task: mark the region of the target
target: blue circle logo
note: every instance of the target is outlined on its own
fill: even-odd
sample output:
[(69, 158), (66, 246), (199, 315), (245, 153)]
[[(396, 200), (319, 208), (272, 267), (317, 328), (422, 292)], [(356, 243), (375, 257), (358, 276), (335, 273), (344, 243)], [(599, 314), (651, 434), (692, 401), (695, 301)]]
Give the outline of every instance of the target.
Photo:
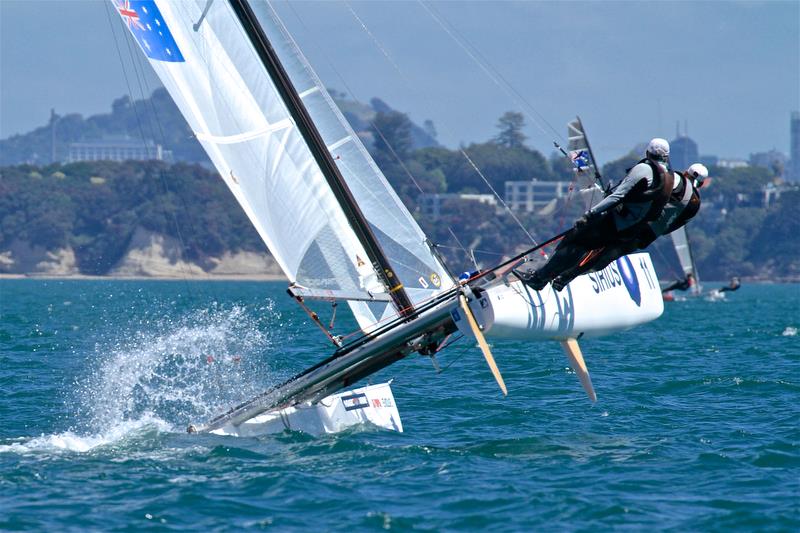
[(632, 300), (639, 306), (641, 305), (641, 293), (639, 285), (638, 278), (632, 263), (626, 255), (616, 260), (617, 265), (621, 275), (624, 284)]

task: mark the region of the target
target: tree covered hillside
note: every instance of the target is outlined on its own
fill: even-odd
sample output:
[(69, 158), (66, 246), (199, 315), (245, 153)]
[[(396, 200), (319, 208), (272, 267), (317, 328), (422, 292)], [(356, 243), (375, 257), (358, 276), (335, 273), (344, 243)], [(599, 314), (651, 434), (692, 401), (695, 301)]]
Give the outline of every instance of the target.
[[(10, 271), (11, 256), (36, 247), (49, 251), (71, 249), (80, 273), (107, 274), (125, 253), (138, 229), (173, 238), (181, 244), (183, 258), (199, 264), (228, 252), (265, 250), (262, 243), (220, 178), (206, 167), (198, 164), (130, 161), (0, 166), (0, 270)], [(496, 137), (450, 150), (435, 144), (433, 124), (420, 129), (405, 116), (375, 99), (368, 108), (332, 91), (392, 186), (455, 271), (474, 268), (474, 260), (485, 267), (568, 228), (585, 207), (572, 193), (544, 211), (511, 213), (503, 207), (506, 181), (572, 181), (574, 177), (569, 161), (555, 153), (547, 157), (525, 144), (523, 115), (511, 111), (498, 118)], [(783, 190), (779, 200), (765, 203), (765, 189), (779, 181), (773, 168), (748, 167), (732, 169), (710, 167), (712, 179), (701, 191), (704, 206), (689, 226), (694, 252), (703, 279), (725, 279), (734, 275), (768, 279), (800, 279), (800, 217), (796, 216), (800, 190)], [(129, 132), (147, 121), (147, 109), (156, 110), (176, 158), (207, 160), (166, 93), (158, 90), (149, 101), (133, 103), (123, 98), (115, 102), (111, 114), (86, 118), (70, 115), (59, 119), (56, 129), (64, 140), (104, 132)], [(46, 151), (47, 127), (0, 142), (5, 162)], [(620, 180), (641, 155), (630, 153), (603, 166), (603, 176), (613, 182)], [(668, 239), (659, 239), (653, 250), (658, 270), (668, 277), (676, 260)], [(423, 216), (421, 200), (424, 193), (453, 193), (443, 200), (437, 217)], [(483, 194), (495, 204), (461, 198), (459, 194)]]
[[(123, 256), (137, 228), (174, 238), (182, 244), (182, 258), (199, 264), (229, 252), (265, 250), (262, 242), (220, 178), (202, 166), (153, 162), (95, 162), (38, 167), (26, 165), (0, 168), (0, 259), (10, 251), (37, 246), (52, 251), (70, 247), (74, 252), (78, 268), (82, 274), (106, 275)], [(696, 259), (704, 279), (726, 279), (733, 275), (767, 279), (800, 279), (800, 218), (796, 217), (800, 191), (787, 191), (768, 209), (758, 206), (758, 196), (749, 199), (735, 184), (747, 169), (719, 172), (709, 187), (702, 190), (705, 206), (689, 226)], [(532, 244), (527, 232), (540, 242), (569, 226), (582, 209), (580, 202), (562, 202), (549, 214), (517, 213), (515, 217), (489, 203), (453, 201), (436, 220), (416, 214), (422, 228), (439, 247), (454, 272), (472, 268), (472, 257), (485, 266)], [(459, 190), (448, 177), (446, 168), (433, 162), (455, 160), (456, 153), (437, 148), (438, 160), (427, 150), (412, 151), (404, 164), (405, 169), (425, 168), (423, 175), (435, 178), (419, 185), (446, 182), (445, 190)], [(665, 279), (676, 273), (674, 253), (668, 239), (660, 239), (652, 251), (660, 273)], [(412, 207), (418, 194), (405, 171), (389, 168), (388, 177), (397, 189), (406, 193)], [(750, 174), (745, 182), (753, 197), (752, 183), (760, 179)], [(479, 150), (473, 152), (480, 164)], [(470, 184), (460, 190), (472, 190)]]
[(201, 263), (205, 258), (242, 250), (264, 251), (263, 243), (219, 177), (199, 165), (176, 164), (170, 165), (158, 162), (94, 162), (40, 167), (20, 166), (3, 168), (0, 183), (0, 252), (17, 248), (22, 244), (56, 250), (68, 247), (73, 248), (81, 274), (106, 274), (123, 256), (135, 231), (140, 228), (177, 239), (183, 243), (185, 259)]

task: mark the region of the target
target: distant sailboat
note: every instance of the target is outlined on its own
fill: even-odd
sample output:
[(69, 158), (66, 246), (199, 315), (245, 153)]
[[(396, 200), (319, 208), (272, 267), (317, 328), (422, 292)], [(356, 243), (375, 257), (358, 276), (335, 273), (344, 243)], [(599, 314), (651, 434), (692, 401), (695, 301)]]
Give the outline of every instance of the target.
[(174, 2), (158, 0), (112, 1), (219, 172), (289, 280), (288, 294), (304, 307), (308, 300), (346, 301), (360, 326), (360, 333), (346, 341), (332, 336), (333, 354), (281, 384), (190, 430), (246, 435), (296, 428), (314, 433), (336, 431), (351, 424), (369, 421), (387, 429), (403, 430), (388, 383), (344, 392), (339, 391), (413, 353), (433, 356), (457, 330), (476, 340), (504, 394), (505, 384), (484, 337), (559, 341), (591, 399), (596, 397), (576, 338), (623, 330), (659, 317), (664, 307), (649, 254), (637, 254), (621, 258), (602, 271), (577, 278), (560, 294), (548, 287), (536, 293), (515, 278), (512, 271), (535, 249), (456, 283), (421, 229), (388, 183), (267, 1), (205, 0)]
[(677, 256), (681, 265), (684, 276), (692, 275), (694, 281), (690, 288), (691, 294), (695, 296), (702, 294), (702, 289), (698, 272), (692, 251), (686, 226), (682, 226), (670, 234)]
[(585, 191), (587, 190), (593, 193), (599, 189), (601, 193), (605, 184), (597, 166), (595, 158), (589, 143), (588, 138), (580, 117), (576, 117), (575, 119), (567, 124), (568, 140), (568, 151), (567, 155), (574, 166), (574, 170), (578, 176), (577, 184), (579, 189)]

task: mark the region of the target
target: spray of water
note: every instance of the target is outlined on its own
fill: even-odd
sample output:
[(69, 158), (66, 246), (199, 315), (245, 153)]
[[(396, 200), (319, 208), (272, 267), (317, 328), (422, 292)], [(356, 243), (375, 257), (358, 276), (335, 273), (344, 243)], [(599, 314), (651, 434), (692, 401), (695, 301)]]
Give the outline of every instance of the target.
[(74, 398), (68, 400), (76, 418), (73, 430), (0, 445), (0, 452), (25, 453), (88, 452), (102, 446), (172, 431), (184, 431), (188, 423), (204, 420), (239, 402), (256, 394), (283, 377), (272, 372), (269, 367), (273, 334), (280, 331), (280, 342), (285, 342), (287, 333), (280, 315), (274, 308), (273, 301), (256, 308), (214, 304), (207, 309), (192, 311), (178, 317), (167, 309), (155, 320), (152, 312), (121, 327), (115, 317), (106, 340), (98, 342), (86, 365), (87, 375), (76, 383)]
[(256, 313), (239, 306), (227, 307), (217, 305), (176, 318), (167, 317), (148, 323), (147, 327), (123, 332), (108, 344), (98, 344), (95, 351), (95, 369), (85, 381), (79, 384), (80, 400), (89, 426), (96, 431), (103, 431), (128, 421), (150, 417), (162, 420), (175, 427), (184, 428), (187, 423), (204, 419), (219, 412), (223, 408), (263, 390), (272, 378), (268, 365), (271, 342), (270, 325), (279, 325), (280, 317), (270, 304)]

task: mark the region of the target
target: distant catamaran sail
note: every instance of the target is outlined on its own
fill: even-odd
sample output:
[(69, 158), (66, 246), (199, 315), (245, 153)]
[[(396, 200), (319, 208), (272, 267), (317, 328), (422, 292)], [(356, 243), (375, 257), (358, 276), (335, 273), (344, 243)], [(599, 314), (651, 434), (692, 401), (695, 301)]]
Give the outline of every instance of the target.
[(585, 209), (589, 208), (601, 199), (605, 184), (598, 168), (580, 117), (576, 118), (567, 124), (568, 140), (568, 150), (566, 154), (573, 165), (573, 170), (576, 174), (576, 186), (584, 201)]
[(692, 274), (694, 281), (690, 288), (692, 295), (698, 295), (702, 292), (702, 288), (689, 241), (688, 232), (684, 225), (670, 234), (674, 247), (682, 268), (684, 275)]
[(240, 0), (112, 1), (219, 172), (290, 281), (289, 292), (298, 299), (346, 300), (363, 333), (345, 344), (335, 338), (338, 348), (330, 357), (195, 429), (248, 434), (280, 427), (280, 422), (315, 419), (314, 426), (331, 432), (349, 423), (368, 420), (393, 429), (401, 428), (397, 412), (370, 412), (394, 406), (388, 386), (333, 394), (414, 352), (433, 356), (456, 330), (476, 339), (503, 392), (506, 388), (483, 334), (496, 337), (559, 340), (592, 400), (595, 396), (576, 338), (625, 329), (658, 317), (664, 306), (648, 254), (624, 257), (600, 272), (580, 277), (559, 294), (549, 288), (535, 293), (514, 277), (513, 268), (525, 259), (525, 253), (457, 285), (335, 104), (268, 2)]

